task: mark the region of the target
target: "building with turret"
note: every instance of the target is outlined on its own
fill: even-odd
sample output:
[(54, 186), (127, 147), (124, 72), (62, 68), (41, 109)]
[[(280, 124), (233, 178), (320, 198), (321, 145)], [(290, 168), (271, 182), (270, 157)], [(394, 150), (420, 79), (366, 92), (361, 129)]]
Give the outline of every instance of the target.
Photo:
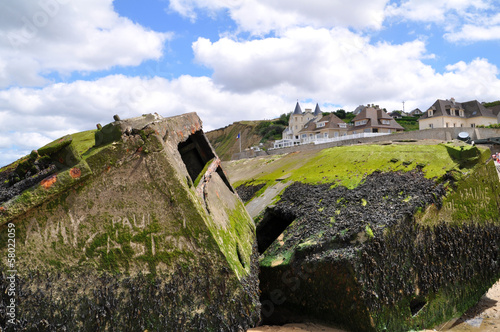
[(291, 115), (290, 114), (289, 125), (284, 131), (283, 134), (283, 139), (300, 140), (300, 132), (308, 125), (317, 121), (322, 117), (322, 113), (318, 104), (317, 103), (314, 112), (310, 109), (305, 109), (305, 112), (303, 112), (298, 102), (297, 101), (295, 109)]

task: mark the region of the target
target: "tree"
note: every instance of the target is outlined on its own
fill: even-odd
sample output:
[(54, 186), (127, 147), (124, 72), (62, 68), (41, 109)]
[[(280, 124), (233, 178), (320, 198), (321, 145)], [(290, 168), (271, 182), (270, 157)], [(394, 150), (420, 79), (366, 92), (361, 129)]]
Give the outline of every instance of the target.
[(352, 121), (356, 116), (355, 114), (351, 112), (347, 112), (345, 117), (344, 122), (347, 122), (348, 123)]
[(285, 114), (280, 115), (279, 119), (274, 121), (274, 124), (281, 125), (286, 126), (284, 127), (288, 126), (289, 122), (289, 120), (290, 114), (283, 113)]
[(346, 115), (346, 111), (342, 109), (338, 109), (338, 110), (334, 112), (335, 115), (341, 119), (345, 119)]

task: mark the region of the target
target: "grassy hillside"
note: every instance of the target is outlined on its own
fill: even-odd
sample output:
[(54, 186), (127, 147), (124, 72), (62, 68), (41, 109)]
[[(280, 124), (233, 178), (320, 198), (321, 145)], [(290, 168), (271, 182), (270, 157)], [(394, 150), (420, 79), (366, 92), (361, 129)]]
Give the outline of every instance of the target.
[[(262, 138), (258, 133), (257, 127), (262, 121), (243, 121), (239, 122), (236, 122), (226, 127), (208, 132), (206, 132), (206, 135), (217, 154), (222, 160), (230, 160), (233, 154), (238, 153), (240, 148), (240, 141), (241, 139), (241, 149), (242, 151), (253, 146), (258, 145)], [(239, 132), (241, 137), (237, 139)]]

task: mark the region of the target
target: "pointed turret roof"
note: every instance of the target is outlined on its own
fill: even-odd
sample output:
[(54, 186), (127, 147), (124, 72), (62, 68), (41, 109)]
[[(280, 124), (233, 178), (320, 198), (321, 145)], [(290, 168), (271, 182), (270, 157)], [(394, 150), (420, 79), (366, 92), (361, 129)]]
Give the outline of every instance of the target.
[(302, 115), (302, 111), (298, 102), (297, 103), (295, 109), (293, 113), (293, 114), (298, 115)]
[(322, 116), (322, 111), (321, 111), (319, 106), (317, 102), (315, 110), (313, 114), (316, 116)]

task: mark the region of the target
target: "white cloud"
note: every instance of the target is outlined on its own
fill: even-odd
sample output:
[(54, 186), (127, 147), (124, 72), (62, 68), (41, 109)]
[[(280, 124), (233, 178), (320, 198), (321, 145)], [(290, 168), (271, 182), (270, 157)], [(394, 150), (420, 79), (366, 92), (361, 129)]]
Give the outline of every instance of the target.
[(446, 39), (451, 42), (467, 42), (500, 40), (500, 14), (493, 14), (495, 15), (477, 16), (477, 15), (468, 20), (469, 23), (465, 24), (458, 29), (445, 34)]
[(418, 80), (422, 72), (431, 69), (420, 61), (427, 56), (424, 42), (419, 40), (399, 45), (383, 43), (371, 46), (370, 40), (343, 28), (330, 29), (297, 28), (288, 30), (279, 38), (271, 38), (239, 42), (225, 37), (213, 43), (206, 39), (200, 39), (193, 44), (196, 60), (208, 67), (212, 68), (214, 82), (229, 90), (238, 92), (253, 91), (264, 88), (271, 89), (286, 85), (293, 87), (304, 96), (317, 95), (334, 102), (341, 99), (345, 101), (362, 92), (365, 98), (372, 99), (382, 90), (392, 94), (396, 90), (411, 89), (410, 82), (400, 82), (406, 74)]
[(326, 27), (330, 28), (336, 26), (351, 27), (359, 29), (380, 29), (384, 18), (384, 9), (389, 0), (366, 0), (350, 1), (333, 0), (329, 1), (317, 0), (312, 0), (305, 2), (300, 0), (199, 0), (172, 0), (169, 9), (195, 21), (199, 10), (214, 12), (224, 9), (228, 10), (231, 17), (238, 25), (241, 30), (248, 31), (256, 35), (265, 34), (271, 31), (281, 31), (287, 28), (304, 26), (321, 27)]
[(470, 42), (481, 41), (500, 40), (500, 25), (487, 27), (481, 26), (468, 25), (464, 25), (460, 31), (445, 34), (446, 39), (451, 42)]
[(478, 99), (482, 101), (490, 101), (498, 99), (497, 90), (500, 86), (497, 76), (498, 68), (484, 59), (475, 59), (469, 63), (461, 62), (447, 67), (443, 73), (436, 72), (432, 67), (424, 62), (432, 59), (435, 55), (427, 53), (425, 42), (419, 39), (401, 44), (379, 43), (375, 45), (367, 38), (341, 28), (329, 29), (296, 28), (287, 30), (278, 38), (270, 38), (248, 41), (238, 41), (225, 37), (215, 42), (202, 38), (193, 44), (196, 60), (213, 70), (213, 80), (225, 90), (242, 94), (265, 90), (282, 96), (287, 100), (302, 99), (311, 99), (317, 102), (344, 106), (349, 111), (359, 104), (376, 103), (388, 109), (401, 109), (403, 100), (407, 101), (404, 108), (425, 108), (437, 98), (448, 98), (453, 96), (459, 100)]
[(222, 127), (235, 121), (271, 118), (288, 111), (289, 102), (281, 96), (259, 91), (242, 95), (222, 90), (209, 78), (185, 76), (172, 80), (157, 77), (149, 79), (119, 75), (113, 75), (93, 81), (80, 81), (50, 85), (42, 89), (28, 88), (11, 88), (0, 92), (0, 165), (4, 165), (45, 144), (66, 134), (95, 128), (97, 123), (106, 124), (112, 121), (112, 115), (117, 114), (125, 118), (156, 112), (164, 116), (172, 116), (190, 112), (197, 112), (204, 124), (205, 131)]
[(172, 33), (162, 33), (151, 31), (113, 12), (112, 0), (42, 0), (38, 1), (18, 0), (0, 3), (0, 87), (16, 85), (38, 86), (49, 83), (44, 77), (45, 73), (56, 72), (66, 75), (74, 71), (92, 71), (109, 69), (114, 66), (135, 66), (147, 59), (159, 59), (163, 53), (164, 42), (172, 37)]
[(491, 0), (407, 0), (398, 5), (394, 3), (386, 7), (386, 15), (391, 16), (399, 16), (412, 21), (431, 22), (445, 22), (450, 19), (450, 13), (459, 15), (459, 19), (463, 19), (470, 14), (479, 10), (485, 10), (491, 7)]
[(407, 0), (400, 4), (390, 4), (386, 9), (386, 16), (400, 18), (411, 21), (430, 23), (436, 23), (442, 26), (446, 31), (443, 37), (448, 41), (453, 43), (462, 42), (470, 42), (494, 40), (500, 39), (500, 23), (499, 4), (492, 0)]

